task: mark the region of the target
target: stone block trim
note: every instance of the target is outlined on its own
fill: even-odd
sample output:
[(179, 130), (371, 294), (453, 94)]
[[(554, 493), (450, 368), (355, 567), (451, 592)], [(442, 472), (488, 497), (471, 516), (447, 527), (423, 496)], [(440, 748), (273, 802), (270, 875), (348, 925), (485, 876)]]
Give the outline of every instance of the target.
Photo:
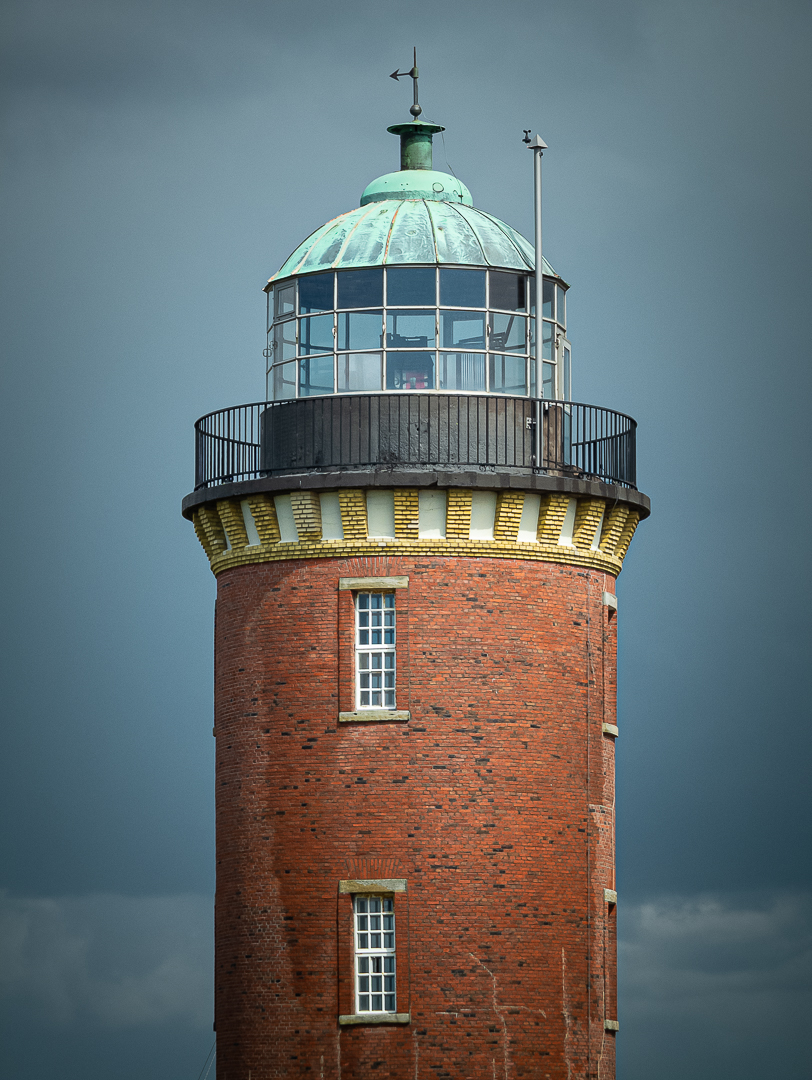
[(394, 496), (395, 534), (398, 539), (412, 539), (417, 540), (419, 535), (419, 502), (417, 489), (395, 489)]
[[(194, 528), (216, 574), (235, 566), (295, 559), (316, 559), (335, 556), (362, 557), (381, 554), (382, 547), (399, 556), (480, 556), (579, 565), (618, 576), (640, 515), (626, 506), (609, 505), (603, 499), (588, 497), (577, 500), (573, 545), (559, 545), (558, 541), (571, 496), (551, 493), (541, 499), (536, 543), (517, 543), (525, 493), (518, 491), (500, 491), (493, 540), (470, 540), (471, 490), (449, 489), (446, 538), (420, 539), (418, 533), (418, 497), (414, 489), (394, 489), (396, 539), (368, 538), (365, 489), (341, 489), (339, 493), (344, 540), (321, 540), (320, 503), (315, 492), (291, 491), (291, 502), (299, 535), (298, 542), (282, 544), (273, 500), (266, 495), (253, 496), (248, 500), (261, 543), (249, 548), (241, 506), (238, 500), (220, 500), (202, 505), (193, 515)], [(599, 547), (591, 547), (603, 514)]]
[(517, 541), (524, 500), (524, 493), (520, 491), (504, 490), (498, 494), (494, 527), (494, 539), (498, 541)]
[(321, 541), (322, 530), (321, 511), (320, 501), (317, 493), (313, 491), (293, 491), (291, 495), (291, 506), (299, 538), (303, 541)]
[(463, 489), (448, 489), (447, 498), (446, 537), (449, 541), (453, 539), (465, 540), (469, 538), (471, 518), (472, 498), (472, 491)]
[(360, 540), (367, 540), (367, 517), (365, 491), (361, 489), (353, 489), (348, 488), (338, 490), (344, 536), (345, 541)]
[(542, 497), (541, 501), (537, 531), (537, 539), (540, 544), (557, 544), (570, 500), (570, 496), (563, 494), (551, 494)]

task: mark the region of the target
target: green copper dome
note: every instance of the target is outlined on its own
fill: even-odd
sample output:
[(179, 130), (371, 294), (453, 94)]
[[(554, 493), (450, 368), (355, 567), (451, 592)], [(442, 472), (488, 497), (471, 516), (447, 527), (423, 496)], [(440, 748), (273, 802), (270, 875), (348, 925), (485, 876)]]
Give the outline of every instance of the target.
[[(534, 265), (534, 249), (526, 239), (504, 222), (472, 206), (417, 197), (410, 199), (388, 199), (372, 202), (337, 217), (312, 233), (290, 256), (270, 281), (326, 270), (409, 264), (455, 264), (532, 272)], [(544, 274), (558, 277), (545, 260)]]
[[(378, 177), (363, 192), (360, 207), (333, 219), (311, 234), (290, 256), (278, 272), (269, 279), (269, 284), (284, 278), (334, 269), (364, 268), (387, 265), (433, 264), (505, 269), (527, 273), (534, 271), (534, 247), (520, 234), (499, 219), (474, 207), (469, 189), (452, 175), (432, 170), (431, 135), (443, 130), (441, 126), (416, 121), (392, 126), (387, 130), (401, 137), (401, 170)], [(559, 277), (545, 260), (544, 275)]]
[(387, 199), (411, 199), (420, 198), (435, 201), (445, 201), (461, 203), (468, 206), (473, 206), (473, 201), (469, 190), (460, 180), (448, 174), (431, 170), (418, 170), (410, 169), (386, 174), (371, 182), (362, 194), (360, 205), (364, 206), (371, 202), (380, 201)]

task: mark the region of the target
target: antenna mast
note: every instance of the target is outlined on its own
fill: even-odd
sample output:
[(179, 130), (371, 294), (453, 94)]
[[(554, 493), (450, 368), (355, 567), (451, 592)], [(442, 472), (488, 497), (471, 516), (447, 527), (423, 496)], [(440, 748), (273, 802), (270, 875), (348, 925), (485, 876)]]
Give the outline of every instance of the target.
[(534, 151), (535, 268), (536, 303), (535, 312), (535, 407), (534, 442), (534, 464), (536, 469), (542, 469), (542, 377), (541, 348), (543, 325), (542, 321), (543, 309), (542, 213), (542, 157), (547, 145), (537, 134), (534, 139), (530, 139), (530, 129), (525, 129), (522, 141)]

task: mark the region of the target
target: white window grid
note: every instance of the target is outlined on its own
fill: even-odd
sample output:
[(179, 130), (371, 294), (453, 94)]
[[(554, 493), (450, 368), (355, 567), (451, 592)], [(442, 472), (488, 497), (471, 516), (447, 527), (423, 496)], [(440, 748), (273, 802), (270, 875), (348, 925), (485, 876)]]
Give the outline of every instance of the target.
[(356, 895), (353, 903), (356, 1013), (393, 1013), (397, 1012), (396, 993), (395, 923), (394, 904), (392, 896)]
[(356, 680), (356, 708), (360, 710), (367, 709), (396, 709), (396, 618), (394, 593), (359, 592), (356, 597), (355, 670)]

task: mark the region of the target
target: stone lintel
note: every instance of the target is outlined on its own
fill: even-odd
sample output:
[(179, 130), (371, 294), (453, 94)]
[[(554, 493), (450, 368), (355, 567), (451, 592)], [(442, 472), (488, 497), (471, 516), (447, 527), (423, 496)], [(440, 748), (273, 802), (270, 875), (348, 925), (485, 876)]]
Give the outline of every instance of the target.
[(406, 878), (386, 878), (384, 879), (345, 879), (339, 881), (338, 890), (339, 894), (390, 893), (406, 892), (407, 886)]
[(371, 590), (404, 589), (409, 587), (409, 576), (394, 576), (392, 577), (346, 578), (339, 578), (339, 590)]

